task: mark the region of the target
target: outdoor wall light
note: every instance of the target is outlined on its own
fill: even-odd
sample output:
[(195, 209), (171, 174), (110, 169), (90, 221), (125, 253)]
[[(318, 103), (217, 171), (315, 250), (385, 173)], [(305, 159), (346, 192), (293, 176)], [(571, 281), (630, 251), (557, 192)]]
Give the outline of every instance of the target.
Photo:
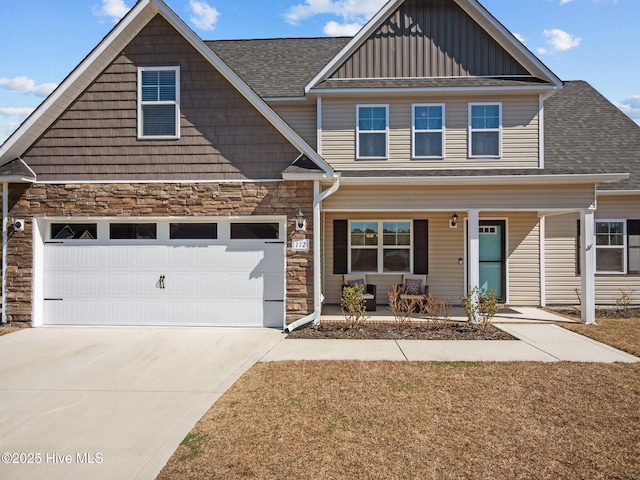
[(296, 216), (296, 230), (299, 231), (306, 231), (306, 219), (304, 215), (300, 210)]
[(457, 228), (458, 224), (458, 217), (457, 213), (454, 213), (451, 218), (449, 223), (449, 227), (452, 228)]

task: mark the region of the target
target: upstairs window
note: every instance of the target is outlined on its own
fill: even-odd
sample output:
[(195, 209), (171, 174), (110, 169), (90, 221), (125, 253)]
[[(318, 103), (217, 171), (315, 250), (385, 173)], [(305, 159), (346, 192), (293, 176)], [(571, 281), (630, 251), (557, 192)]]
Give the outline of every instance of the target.
[(444, 105), (440, 104), (425, 104), (423, 105), (413, 105), (413, 123), (412, 127), (413, 139), (413, 148), (412, 157), (417, 159), (438, 158), (444, 158), (444, 126), (445, 122), (444, 113)]
[(473, 103), (469, 105), (469, 157), (501, 158), (502, 107), (501, 103)]
[(384, 105), (359, 105), (357, 108), (357, 159), (387, 159), (388, 132), (388, 106)]
[(179, 138), (179, 124), (180, 120), (179, 105), (179, 96), (180, 72), (179, 67), (141, 67), (138, 71), (138, 138), (153, 139), (174, 139)]

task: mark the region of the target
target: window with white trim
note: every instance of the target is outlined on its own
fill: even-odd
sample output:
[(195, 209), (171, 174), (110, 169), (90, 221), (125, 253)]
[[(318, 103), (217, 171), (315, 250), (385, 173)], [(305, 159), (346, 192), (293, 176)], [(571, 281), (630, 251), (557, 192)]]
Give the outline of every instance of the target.
[(444, 158), (445, 130), (445, 109), (444, 104), (414, 104), (412, 111), (413, 120), (412, 123), (412, 158), (421, 159), (439, 159)]
[(412, 221), (351, 221), (349, 235), (350, 272), (385, 273), (409, 273), (411, 269), (412, 239), (411, 231), (412, 227)]
[(600, 221), (596, 221), (596, 273), (626, 273), (626, 220), (612, 220)]
[(138, 72), (138, 137), (146, 139), (175, 139), (180, 137), (180, 71), (179, 67), (139, 67)]
[(357, 105), (357, 132), (356, 136), (357, 146), (357, 159), (387, 159), (388, 135), (388, 105)]
[(502, 151), (502, 141), (501, 137), (502, 129), (502, 103), (469, 103), (469, 157), (500, 158)]

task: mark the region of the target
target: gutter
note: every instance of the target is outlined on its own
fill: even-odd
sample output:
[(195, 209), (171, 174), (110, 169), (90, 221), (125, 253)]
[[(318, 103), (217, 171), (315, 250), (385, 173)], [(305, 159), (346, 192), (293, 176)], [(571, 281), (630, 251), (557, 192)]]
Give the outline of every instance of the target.
[[(286, 326), (283, 330), (288, 333), (296, 329), (313, 321), (315, 325), (319, 324), (322, 302), (321, 284), (322, 280), (321, 275), (321, 267), (320, 256), (321, 252), (320, 239), (320, 206), (323, 200), (336, 192), (340, 186), (340, 175), (336, 173), (333, 177), (334, 184), (328, 189), (320, 193), (314, 193), (313, 212), (314, 263), (314, 312)], [(319, 192), (319, 183), (316, 181), (314, 185), (314, 191)]]

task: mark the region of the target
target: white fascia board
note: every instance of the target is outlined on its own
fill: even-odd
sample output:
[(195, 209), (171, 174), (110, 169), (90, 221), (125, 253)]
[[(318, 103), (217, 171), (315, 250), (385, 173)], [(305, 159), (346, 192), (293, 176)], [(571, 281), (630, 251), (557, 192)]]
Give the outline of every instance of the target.
[(34, 178), (30, 178), (21, 176), (0, 176), (0, 183), (36, 183), (36, 180), (34, 176)]
[(590, 174), (576, 175), (568, 174), (566, 175), (511, 175), (489, 176), (453, 176), (431, 177), (342, 177), (342, 184), (382, 185), (387, 184), (487, 184), (555, 184), (578, 183), (612, 183), (628, 179), (630, 174)]
[(444, 94), (455, 95), (471, 93), (509, 93), (513, 94), (524, 93), (535, 93), (542, 94), (557, 90), (556, 86), (510, 86), (506, 87), (496, 86), (487, 86), (485, 87), (425, 87), (403, 88), (314, 88), (307, 93), (311, 94), (327, 95), (339, 95), (401, 95), (418, 93), (423, 94)]
[(328, 174), (332, 174), (332, 168), (285, 122), (218, 56), (204, 42), (196, 33), (161, 0), (149, 0), (156, 3), (164, 18), (185, 37), (198, 52), (206, 59), (281, 133), (284, 137)]
[(562, 80), (558, 77), (536, 56), (529, 50), (500, 22), (484, 7), (476, 0), (455, 0), (463, 10), (464, 10), (473, 18), (477, 20), (479, 15), (501, 34), (504, 42), (492, 35), (497, 42), (510, 53), (514, 54), (510, 50), (515, 49), (518, 53), (526, 58), (539, 73), (553, 83), (556, 87), (561, 88), (563, 84)]
[[(21, 156), (64, 111), (77, 97), (115, 57), (119, 53), (119, 49), (112, 47), (119, 39), (124, 38), (126, 43), (132, 39), (157, 12), (152, 0), (140, 0), (114, 28), (38, 107), (7, 140), (0, 149), (0, 165)], [(145, 12), (149, 13), (145, 21), (142, 17)]]
[(640, 190), (598, 190), (597, 188), (596, 192), (597, 196), (623, 196), (636, 195), (640, 195)]
[(313, 79), (305, 86), (305, 93), (309, 93), (313, 86), (324, 78), (325, 76), (330, 74), (335, 69), (359, 47), (366, 38), (400, 5), (405, 0), (390, 0), (347, 44)]
[(35, 183), (45, 185), (74, 185), (78, 184), (82, 185), (87, 184), (214, 184), (237, 183), (272, 183), (283, 182), (283, 179), (276, 178), (272, 179), (213, 179), (209, 180), (205, 179), (189, 179), (155, 180), (136, 179), (116, 180), (109, 179), (105, 180), (81, 179), (66, 180), (62, 179), (52, 180), (36, 180)]
[(329, 175), (325, 173), (309, 174), (311, 173), (283, 173), (282, 176), (284, 180), (291, 181), (304, 181), (308, 180), (313, 181), (320, 181), (333, 178), (333, 175)]

